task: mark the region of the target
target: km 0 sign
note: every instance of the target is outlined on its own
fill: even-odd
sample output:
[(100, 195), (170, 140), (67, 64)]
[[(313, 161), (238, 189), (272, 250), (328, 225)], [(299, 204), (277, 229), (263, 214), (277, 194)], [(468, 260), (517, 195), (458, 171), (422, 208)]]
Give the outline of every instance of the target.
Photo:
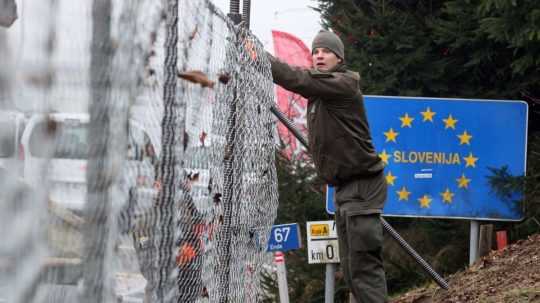
[(339, 263), (339, 252), (337, 234), (335, 221), (312, 221), (307, 223), (307, 227), (308, 239), (307, 243), (308, 251), (308, 264), (331, 263)]

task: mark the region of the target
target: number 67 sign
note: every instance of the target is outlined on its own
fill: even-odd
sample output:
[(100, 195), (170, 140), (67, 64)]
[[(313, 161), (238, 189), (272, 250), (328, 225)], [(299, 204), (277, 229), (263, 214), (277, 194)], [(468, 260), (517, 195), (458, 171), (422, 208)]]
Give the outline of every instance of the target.
[(299, 249), (301, 245), (300, 229), (297, 223), (288, 224), (274, 225), (272, 228), (268, 243), (267, 251), (282, 251), (282, 252), (290, 250)]

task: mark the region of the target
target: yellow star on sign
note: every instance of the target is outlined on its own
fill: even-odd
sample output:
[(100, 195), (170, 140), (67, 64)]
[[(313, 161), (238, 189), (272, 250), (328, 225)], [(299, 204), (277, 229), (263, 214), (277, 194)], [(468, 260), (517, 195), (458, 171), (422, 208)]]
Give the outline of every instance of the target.
[(401, 120), (402, 124), (401, 125), (402, 129), (403, 127), (407, 127), (411, 128), (412, 126), (412, 122), (414, 119), (407, 114), (409, 113), (404, 113), (406, 114), (398, 119)]
[(429, 208), (432, 200), (428, 195), (425, 195), (418, 199), (418, 200), (420, 203), (421, 208)]
[(478, 158), (473, 156), (471, 152), (470, 152), (468, 156), (463, 158), (465, 161), (466, 167), (473, 166), (471, 167), (475, 167), (476, 162), (478, 159)]
[(445, 124), (445, 129), (451, 128), (455, 130), (455, 126), (458, 121), (458, 120), (453, 118), (451, 114), (447, 117), (449, 118), (443, 119), (443, 120)]
[(444, 204), (445, 203), (452, 203), (452, 198), (453, 200), (454, 193), (453, 193), (447, 188), (446, 187), (446, 191), (439, 194), (442, 196)]
[(472, 137), (472, 135), (468, 134), (467, 131), (464, 131), (463, 134), (457, 136), (460, 140), (460, 145), (461, 145), (465, 144), (470, 145), (470, 140)]
[(388, 172), (388, 173), (385, 178), (386, 178), (387, 184), (392, 185), (393, 187), (395, 179), (397, 179), (397, 176), (393, 176), (391, 172)]
[(456, 180), (458, 183), (458, 187), (461, 188), (468, 188), (469, 183), (471, 180), (472, 179), (467, 179), (463, 173), (462, 176)]
[(391, 141), (396, 142), (396, 139), (399, 134), (392, 129), (394, 128), (390, 128), (390, 130), (386, 132), (384, 132), (384, 134), (386, 137), (386, 142), (387, 142)]
[(401, 200), (408, 201), (409, 199), (409, 195), (412, 193), (408, 191), (407, 190), (405, 186), (403, 187), (402, 187), (400, 191), (396, 191), (399, 197), (399, 200), (397, 201), (403, 201)]
[(427, 107), (426, 111), (420, 113), (423, 117), (423, 122), (428, 121), (429, 121), (433, 122), (433, 118), (436, 113), (431, 111), (430, 107)]
[(379, 153), (379, 156), (383, 162), (384, 163), (387, 165), (389, 164), (389, 159), (391, 156), (389, 153), (388, 155), (384, 149), (382, 153)]

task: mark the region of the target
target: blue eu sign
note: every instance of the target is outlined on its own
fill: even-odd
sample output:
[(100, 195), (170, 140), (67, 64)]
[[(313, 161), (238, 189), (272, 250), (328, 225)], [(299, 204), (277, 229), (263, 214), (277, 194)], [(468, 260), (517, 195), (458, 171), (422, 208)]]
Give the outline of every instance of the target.
[(272, 228), (267, 247), (267, 251), (287, 251), (301, 248), (301, 242), (300, 231), (299, 227), (297, 223), (288, 224), (274, 225)]
[[(384, 210), (385, 216), (437, 217), (442, 218), (463, 218), (479, 220), (520, 220), (523, 216), (520, 200), (521, 193), (516, 193), (511, 197), (500, 197), (489, 184), (489, 177), (494, 175), (492, 169), (506, 169), (509, 174), (516, 176), (524, 175), (526, 167), (527, 126), (528, 110), (526, 102), (518, 101), (484, 100), (472, 99), (448, 99), (365, 96), (365, 103), (373, 139), (376, 148), (385, 165), (385, 176), (388, 187), (388, 197)], [(333, 189), (329, 188), (327, 199), (327, 210), (334, 210), (333, 201)]]

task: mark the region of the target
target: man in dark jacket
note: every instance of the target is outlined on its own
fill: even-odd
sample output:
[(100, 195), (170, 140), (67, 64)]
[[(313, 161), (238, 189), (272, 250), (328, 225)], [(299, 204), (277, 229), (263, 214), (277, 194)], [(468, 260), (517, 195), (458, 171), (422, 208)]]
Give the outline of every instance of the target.
[(387, 293), (385, 276), (382, 260), (382, 245), (383, 235), (380, 215), (386, 199), (387, 186), (383, 172), (384, 167), (373, 146), (361, 91), (359, 87), (360, 74), (346, 69), (343, 43), (337, 35), (328, 31), (320, 31), (314, 40), (312, 46), (313, 69), (303, 69), (292, 67), (270, 56), (273, 80), (277, 84), (308, 99), (307, 115), (308, 119), (309, 148), (319, 176), (336, 189), (336, 222), (338, 233), (341, 265), (345, 279), (356, 299), (362, 303), (386, 302)]

